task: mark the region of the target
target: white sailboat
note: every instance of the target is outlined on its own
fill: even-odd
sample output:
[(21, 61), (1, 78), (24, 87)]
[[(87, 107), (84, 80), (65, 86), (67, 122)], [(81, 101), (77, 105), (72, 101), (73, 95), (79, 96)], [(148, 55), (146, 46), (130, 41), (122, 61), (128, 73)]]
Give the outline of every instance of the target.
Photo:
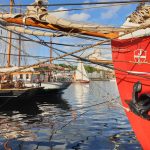
[(85, 83), (89, 83), (90, 81), (86, 72), (82, 61), (81, 60), (78, 64), (77, 69), (75, 73), (75, 82)]

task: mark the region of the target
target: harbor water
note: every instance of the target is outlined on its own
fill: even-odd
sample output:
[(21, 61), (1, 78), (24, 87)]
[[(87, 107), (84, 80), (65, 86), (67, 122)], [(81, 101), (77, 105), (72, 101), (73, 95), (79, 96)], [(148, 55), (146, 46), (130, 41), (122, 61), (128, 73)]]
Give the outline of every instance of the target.
[(126, 117), (123, 109), (120, 104), (120, 101), (116, 83), (115, 81), (91, 81), (90, 84), (84, 84), (74, 83), (60, 95), (44, 95), (35, 97), (30, 100), (20, 101), (16, 103), (12, 102), (12, 106), (5, 104), (1, 104), (0, 109), (0, 150), (7, 150), (8, 147), (11, 150), (135, 150), (133, 149), (141, 150), (140, 144), (138, 142), (134, 134)]

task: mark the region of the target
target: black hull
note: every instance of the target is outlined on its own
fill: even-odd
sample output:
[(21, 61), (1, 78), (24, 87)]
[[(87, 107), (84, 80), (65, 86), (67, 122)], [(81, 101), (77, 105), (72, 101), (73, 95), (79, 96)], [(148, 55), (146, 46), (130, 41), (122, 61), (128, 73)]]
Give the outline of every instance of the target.
[(44, 89), (44, 88), (39, 90), (38, 95), (47, 94), (49, 95), (62, 94), (64, 90), (68, 88), (72, 83), (73, 82), (65, 82), (64, 86), (60, 88), (54, 89)]
[(21, 89), (17, 90), (0, 90), (0, 105), (6, 102), (10, 101), (23, 100), (21, 101), (26, 100), (30, 99), (38, 93), (38, 91), (42, 89), (43, 88), (34, 88), (30, 89), (23, 89), (19, 90)]

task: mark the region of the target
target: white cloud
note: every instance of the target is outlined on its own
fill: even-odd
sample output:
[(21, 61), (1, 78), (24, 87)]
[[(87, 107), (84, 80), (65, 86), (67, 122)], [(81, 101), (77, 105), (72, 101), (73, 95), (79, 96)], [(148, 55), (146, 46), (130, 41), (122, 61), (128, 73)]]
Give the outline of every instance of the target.
[[(70, 13), (67, 11), (59, 11), (61, 12), (57, 12), (51, 13), (57, 17), (61, 18), (70, 19), (76, 21), (85, 21), (90, 18), (90, 15), (86, 13), (81, 12), (81, 13), (68, 14)], [(59, 8), (55, 11), (60, 10), (68, 10), (63, 7), (61, 7)]]
[(81, 13), (77, 14), (74, 14), (70, 16), (71, 21), (72, 20), (79, 21), (85, 21), (90, 18), (90, 15), (85, 13)]
[(113, 17), (115, 16), (113, 15), (116, 15), (121, 8), (121, 6), (114, 6), (110, 8), (106, 8), (102, 14), (101, 12), (101, 18), (104, 19), (109, 19)]
[[(69, 15), (68, 11), (61, 11), (61, 10), (67, 10), (67, 9), (65, 9), (64, 7), (60, 7), (60, 8), (58, 8), (57, 10), (54, 11), (58, 11), (58, 12), (53, 12), (53, 13), (50, 13), (56, 16), (56, 17), (59, 17), (59, 18), (67, 18)], [(60, 11), (60, 12), (59, 12)]]

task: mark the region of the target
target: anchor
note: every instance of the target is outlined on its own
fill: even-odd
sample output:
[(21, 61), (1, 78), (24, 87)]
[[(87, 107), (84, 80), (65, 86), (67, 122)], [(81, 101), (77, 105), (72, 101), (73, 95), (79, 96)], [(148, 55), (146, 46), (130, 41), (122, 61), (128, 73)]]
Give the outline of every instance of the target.
[(142, 90), (142, 85), (140, 81), (136, 82), (133, 86), (132, 99), (133, 100), (127, 101), (126, 101), (129, 106), (131, 111), (135, 114), (145, 119), (150, 120), (150, 113), (149, 115), (150, 107), (150, 95), (146, 94), (147, 93), (141, 94), (139, 97), (139, 95)]

